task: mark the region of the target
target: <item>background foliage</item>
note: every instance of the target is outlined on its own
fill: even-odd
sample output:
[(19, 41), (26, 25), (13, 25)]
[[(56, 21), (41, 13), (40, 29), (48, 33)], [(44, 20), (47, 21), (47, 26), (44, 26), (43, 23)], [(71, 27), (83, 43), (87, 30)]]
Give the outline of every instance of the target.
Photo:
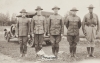
[(17, 20), (16, 15), (14, 12), (11, 17), (10, 17), (9, 13), (3, 14), (4, 13), (0, 13), (0, 26), (10, 26), (11, 24), (15, 24)]

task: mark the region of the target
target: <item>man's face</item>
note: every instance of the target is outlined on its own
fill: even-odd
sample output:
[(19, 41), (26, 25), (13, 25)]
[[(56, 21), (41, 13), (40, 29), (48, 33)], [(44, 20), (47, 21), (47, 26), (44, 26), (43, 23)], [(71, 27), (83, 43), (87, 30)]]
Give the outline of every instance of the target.
[(72, 11), (71, 12), (70, 10), (69, 15), (72, 15)]
[(54, 12), (55, 14), (58, 13), (58, 9), (54, 9)]
[(72, 13), (71, 11), (72, 15), (76, 15), (77, 11), (72, 11)]
[(41, 15), (41, 10), (39, 8), (37, 11), (37, 15)]
[(89, 12), (92, 13), (93, 12), (93, 8), (89, 8)]
[(22, 17), (26, 17), (26, 13), (21, 13), (22, 15)]

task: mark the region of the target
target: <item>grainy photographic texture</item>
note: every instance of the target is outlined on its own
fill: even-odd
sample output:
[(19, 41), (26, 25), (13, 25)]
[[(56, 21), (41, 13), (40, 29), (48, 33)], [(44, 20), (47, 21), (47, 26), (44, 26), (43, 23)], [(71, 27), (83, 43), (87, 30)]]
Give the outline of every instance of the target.
[(100, 0), (0, 0), (0, 63), (100, 63), (100, 23)]

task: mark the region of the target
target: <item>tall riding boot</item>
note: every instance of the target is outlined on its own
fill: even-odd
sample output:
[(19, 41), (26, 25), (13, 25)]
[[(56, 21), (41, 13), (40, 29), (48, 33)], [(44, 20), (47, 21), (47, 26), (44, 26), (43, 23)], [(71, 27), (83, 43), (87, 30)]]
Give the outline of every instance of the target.
[(23, 41), (21, 40), (19, 41), (20, 45), (20, 57), (23, 57), (24, 55), (24, 50), (23, 47), (24, 49), (23, 45)]
[(24, 55), (24, 50), (22, 45), (20, 48), (20, 57), (23, 57)]
[(90, 57), (90, 47), (87, 47), (87, 53), (88, 53), (87, 57)]
[(73, 53), (72, 46), (70, 46), (70, 57), (73, 57)]
[(56, 47), (55, 54), (56, 58), (57, 58), (59, 50), (59, 47)]
[(96, 56), (93, 55), (94, 51), (94, 47), (91, 47), (91, 55), (89, 56), (94, 57)]
[(56, 47), (52, 46), (52, 52), (55, 56), (55, 48)]
[(24, 56), (27, 57), (27, 47), (28, 46), (24, 45)]
[(37, 53), (39, 52), (39, 48), (36, 44), (35, 48), (36, 56), (37, 59), (39, 57)]
[(37, 53), (38, 52), (37, 47), (36, 45), (35, 47), (35, 52)]
[(73, 57), (76, 57), (76, 46), (74, 46), (73, 49)]
[(39, 49), (39, 52), (42, 48), (42, 45), (39, 45), (38, 51)]

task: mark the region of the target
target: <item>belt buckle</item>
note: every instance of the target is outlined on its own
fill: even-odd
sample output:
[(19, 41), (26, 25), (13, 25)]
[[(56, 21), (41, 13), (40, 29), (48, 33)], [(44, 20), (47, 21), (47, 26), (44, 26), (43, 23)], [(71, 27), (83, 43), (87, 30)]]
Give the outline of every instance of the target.
[(95, 25), (93, 24), (91, 24), (91, 27), (95, 27)]

